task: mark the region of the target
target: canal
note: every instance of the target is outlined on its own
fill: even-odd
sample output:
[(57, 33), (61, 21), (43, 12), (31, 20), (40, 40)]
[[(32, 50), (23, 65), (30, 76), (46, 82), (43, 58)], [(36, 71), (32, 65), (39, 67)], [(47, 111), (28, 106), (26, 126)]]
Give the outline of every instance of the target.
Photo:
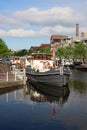
[(72, 70), (71, 73), (69, 84), (66, 88), (58, 88), (60, 89), (56, 91), (56, 96), (54, 95), (53, 97), (51, 94), (47, 95), (47, 94), (36, 90), (32, 85), (28, 84), (28, 85), (24, 87), (20, 87), (20, 86), (15, 88), (13, 87), (10, 89), (6, 89), (0, 90), (0, 130), (26, 130), (73, 130), (87, 130), (87, 72), (82, 72), (74, 70)]

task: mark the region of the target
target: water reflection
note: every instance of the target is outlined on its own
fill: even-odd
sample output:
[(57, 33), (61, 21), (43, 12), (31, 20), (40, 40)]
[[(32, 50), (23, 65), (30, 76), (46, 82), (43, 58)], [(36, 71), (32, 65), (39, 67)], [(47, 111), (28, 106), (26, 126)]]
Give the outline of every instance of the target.
[(85, 94), (87, 93), (87, 73), (85, 72), (80, 71), (76, 70), (73, 70), (71, 75), (69, 85), (71, 89), (72, 87), (74, 91), (84, 95)]
[[(2, 90), (2, 92), (0, 88), (0, 129), (3, 130), (20, 130), (18, 129), (25, 130), (37, 130), (35, 129), (42, 130), (55, 130), (86, 130), (87, 128), (87, 84), (85, 79), (87, 78), (87, 74), (85, 72), (85, 74), (78, 72), (73, 71), (72, 73), (73, 73), (70, 80), (69, 85), (64, 88), (65, 87), (50, 88), (50, 86), (37, 85), (33, 84), (35, 85), (28, 84), (28, 86), (20, 87), (21, 86), (6, 89)], [(6, 102), (6, 96), (8, 97)], [(81, 81), (80, 77), (82, 77)]]
[(0, 89), (0, 103), (4, 104), (3, 103), (5, 102), (16, 101), (24, 100), (23, 90), (24, 92), (23, 87), (24, 86), (20, 85), (18, 86), (14, 86)]
[(6, 94), (7, 93), (11, 93), (11, 92), (19, 90), (23, 88), (23, 86), (21, 85), (17, 86), (15, 86), (3, 88), (0, 89), (0, 95)]
[(79, 81), (80, 80), (70, 80), (69, 84), (70, 88), (71, 88), (76, 92), (80, 93), (82, 95), (87, 94), (87, 83)]
[(79, 71), (75, 69), (73, 70), (71, 70), (71, 74), (70, 78), (74, 80), (77, 80), (81, 82), (87, 83), (87, 72)]
[(70, 91), (69, 90), (69, 86), (68, 85), (64, 87), (59, 87), (57, 86), (56, 88), (49, 86), (45, 86), (41, 84), (33, 84), (33, 85), (29, 83), (28, 82), (27, 89), (27, 93), (25, 93), (30, 95), (30, 99), (33, 101), (38, 102), (51, 102), (49, 103), (55, 102), (60, 105), (63, 105), (68, 99)]

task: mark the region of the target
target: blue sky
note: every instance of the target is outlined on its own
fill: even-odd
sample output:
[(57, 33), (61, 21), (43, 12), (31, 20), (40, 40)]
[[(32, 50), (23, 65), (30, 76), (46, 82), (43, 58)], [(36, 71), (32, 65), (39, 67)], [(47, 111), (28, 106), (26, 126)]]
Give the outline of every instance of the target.
[(51, 35), (64, 35), (71, 36), (69, 37), (75, 36), (75, 27), (78, 22), (79, 26), (79, 30), (81, 35), (81, 32), (87, 32), (87, 1), (85, 0), (0, 0), (0, 38), (2, 38), (5, 42), (7, 44), (8, 48), (13, 50), (28, 49), (32, 46), (37, 46), (42, 44), (43, 43), (50, 43), (50, 39)]

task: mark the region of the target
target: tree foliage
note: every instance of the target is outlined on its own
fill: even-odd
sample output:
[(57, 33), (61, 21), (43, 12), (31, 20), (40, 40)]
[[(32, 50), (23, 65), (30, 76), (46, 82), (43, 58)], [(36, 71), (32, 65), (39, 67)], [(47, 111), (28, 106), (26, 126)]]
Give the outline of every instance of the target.
[(0, 57), (7, 56), (9, 56), (10, 53), (8, 52), (10, 52), (7, 46), (3, 40), (1, 38), (0, 40)]
[(75, 44), (74, 46), (70, 45), (64, 48), (63, 47), (58, 49), (56, 55), (57, 53), (57, 57), (60, 58), (66, 58), (71, 59), (69, 58), (73, 59), (77, 59), (75, 60), (79, 59), (83, 59), (87, 57), (87, 46), (82, 43), (78, 43), (80, 44)]
[(64, 48), (59, 48), (56, 52), (56, 56), (61, 59), (65, 56), (64, 53)]
[(51, 54), (52, 52), (50, 47), (45, 47), (47, 48), (41, 48), (39, 52), (42, 53), (44, 53)]
[(82, 59), (87, 57), (87, 46), (82, 43), (78, 43), (80, 44), (76, 44), (74, 47), (74, 57), (73, 55), (74, 59)]
[(25, 49), (23, 49), (19, 51), (14, 53), (14, 56), (24, 56), (28, 54), (28, 51)]

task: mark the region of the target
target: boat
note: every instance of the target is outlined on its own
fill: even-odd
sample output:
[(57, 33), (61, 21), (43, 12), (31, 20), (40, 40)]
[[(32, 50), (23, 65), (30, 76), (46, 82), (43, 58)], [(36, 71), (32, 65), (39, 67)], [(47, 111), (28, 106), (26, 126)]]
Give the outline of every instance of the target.
[(75, 70), (76, 69), (80, 71), (84, 71), (87, 72), (87, 64), (82, 64), (75, 66)]
[(31, 68), (31, 66), (28, 66), (26, 69), (26, 73), (27, 81), (29, 81), (31, 83), (39, 83), (44, 85), (55, 86), (63, 86), (67, 85), (69, 81), (70, 73), (69, 69), (63, 66), (61, 66), (57, 68), (52, 68), (44, 72), (41, 72)]
[(67, 67), (71, 67), (73, 64), (73, 60), (71, 59), (62, 59), (62, 61), (61, 61), (64, 66)]

